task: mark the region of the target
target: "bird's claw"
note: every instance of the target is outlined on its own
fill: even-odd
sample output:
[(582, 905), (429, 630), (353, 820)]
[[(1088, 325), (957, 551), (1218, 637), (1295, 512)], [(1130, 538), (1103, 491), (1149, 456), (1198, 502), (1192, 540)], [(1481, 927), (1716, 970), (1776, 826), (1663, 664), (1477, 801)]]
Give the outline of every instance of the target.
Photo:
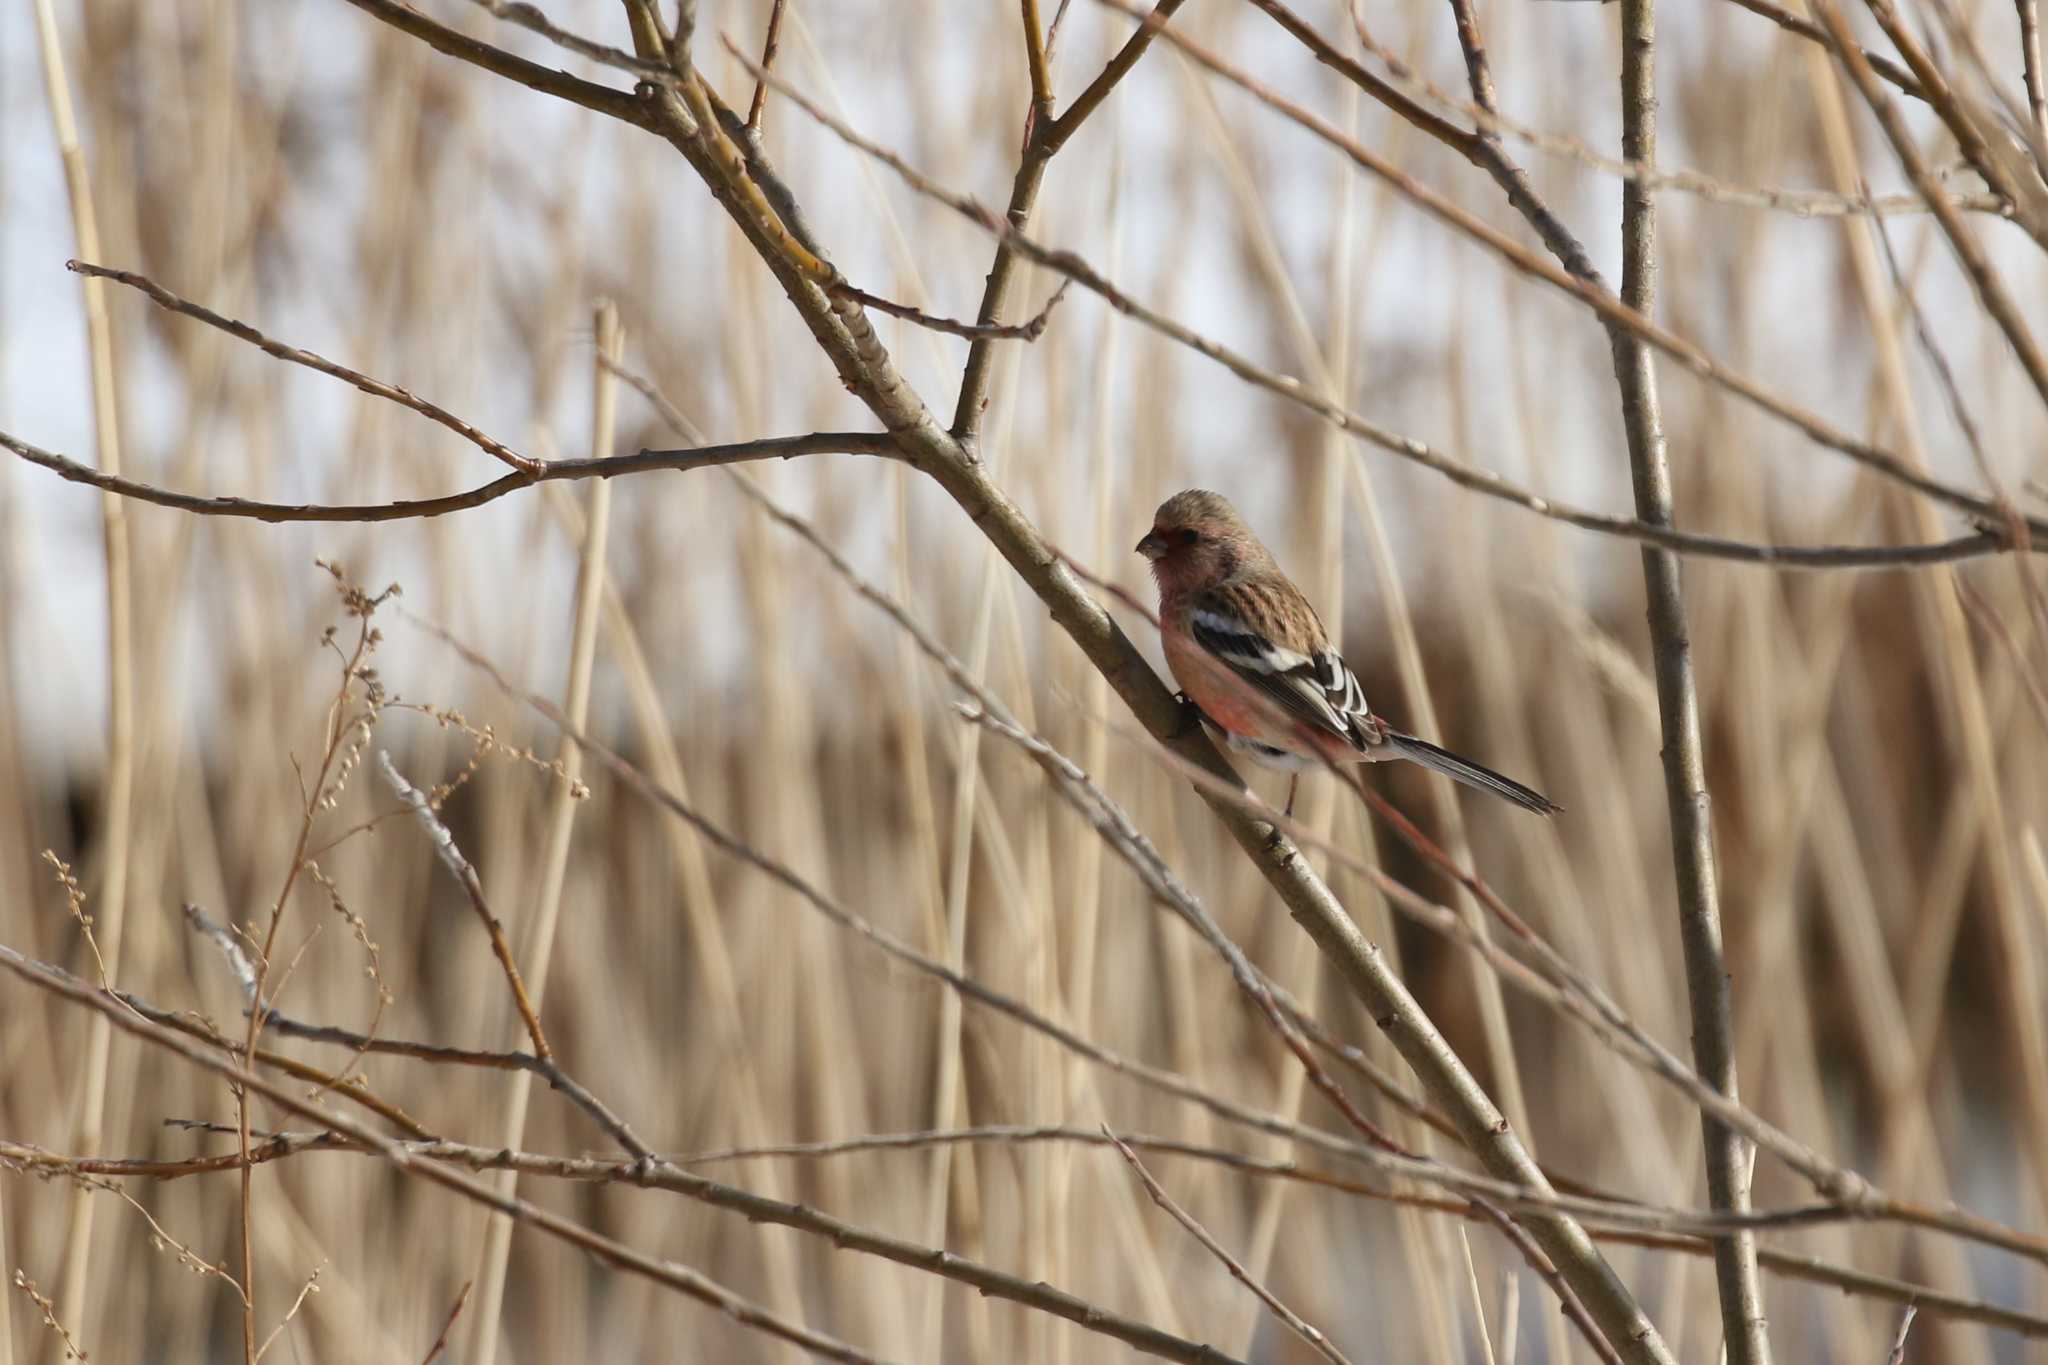
[(1169, 738), (1177, 740), (1183, 738), (1200, 728), (1206, 717), (1200, 706), (1186, 691), (1177, 691), (1174, 697), (1179, 713)]

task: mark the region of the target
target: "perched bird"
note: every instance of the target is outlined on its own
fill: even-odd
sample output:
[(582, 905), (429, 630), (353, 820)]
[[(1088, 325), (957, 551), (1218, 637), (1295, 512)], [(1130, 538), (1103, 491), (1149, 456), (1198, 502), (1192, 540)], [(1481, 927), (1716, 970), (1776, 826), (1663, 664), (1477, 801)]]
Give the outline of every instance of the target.
[(1370, 711), (1357, 679), (1330, 643), (1317, 613), (1226, 499), (1210, 491), (1195, 489), (1176, 494), (1161, 505), (1136, 551), (1149, 560), (1160, 592), (1160, 618), (1166, 660), (1188, 699), (1227, 747), (1268, 766), (1293, 770), (1288, 813), (1301, 770), (1335, 764), (1403, 758), (1544, 815), (1562, 810), (1537, 791), (1414, 736), (1395, 730)]

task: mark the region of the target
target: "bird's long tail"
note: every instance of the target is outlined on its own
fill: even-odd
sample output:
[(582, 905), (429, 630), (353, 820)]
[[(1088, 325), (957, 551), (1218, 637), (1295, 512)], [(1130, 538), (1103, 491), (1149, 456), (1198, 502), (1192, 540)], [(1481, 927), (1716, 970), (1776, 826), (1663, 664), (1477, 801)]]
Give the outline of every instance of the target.
[(1563, 808), (1534, 790), (1487, 768), (1414, 736), (1388, 729), (1383, 742), (1400, 756), (1476, 789), (1493, 793), (1539, 814), (1548, 815), (1560, 812)]

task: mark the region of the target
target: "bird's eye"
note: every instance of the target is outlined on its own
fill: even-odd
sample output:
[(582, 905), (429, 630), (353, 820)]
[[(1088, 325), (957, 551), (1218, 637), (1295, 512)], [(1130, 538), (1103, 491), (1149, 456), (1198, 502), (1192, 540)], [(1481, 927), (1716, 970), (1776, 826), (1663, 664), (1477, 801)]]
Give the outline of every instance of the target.
[(1180, 531), (1178, 538), (1182, 545), (1193, 545), (1201, 540), (1201, 533), (1195, 529), (1190, 528)]

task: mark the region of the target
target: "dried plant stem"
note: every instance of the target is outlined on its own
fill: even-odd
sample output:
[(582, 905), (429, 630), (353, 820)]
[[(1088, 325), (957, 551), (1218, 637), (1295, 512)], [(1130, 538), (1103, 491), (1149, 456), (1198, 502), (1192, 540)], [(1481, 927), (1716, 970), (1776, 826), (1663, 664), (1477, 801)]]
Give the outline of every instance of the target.
[[(583, 726), (588, 707), (609, 535), (611, 481), (600, 479), (592, 484), (578, 575), (568, 674), (562, 708), (576, 727)], [(583, 764), (579, 748), (566, 743), (558, 757), (565, 779), (555, 788), (540, 883), (525, 950), (535, 1003), (543, 999), (551, 965), (577, 801), (573, 787)], [(594, 365), (591, 459), (609, 459), (614, 447), (618, 383), (612, 369), (623, 357), (623, 341), (616, 305), (606, 298), (596, 308), (597, 361)], [(481, 1272), (471, 1358), (486, 1365), (494, 1362), (510, 1251), (512, 1219), (499, 1214), (490, 1218)], [(503, 1120), (503, 1146), (522, 1145), (531, 1090), (530, 1074), (515, 1076)], [(516, 1192), (516, 1173), (504, 1172), (496, 1183), (499, 1197), (510, 1200)]]
[[(1764, 549), (1703, 537), (1629, 518), (1607, 517), (1555, 502), (1324, 399), (1297, 377), (1277, 373), (1132, 298), (1074, 252), (1047, 248), (971, 197), (952, 192), (777, 78), (770, 77), (771, 85), (847, 143), (885, 164), (916, 191), (941, 203), (1015, 247), (1025, 258), (1076, 281), (1127, 316), (1222, 365), (1236, 375), (1402, 458), (1431, 469), (1465, 488), (1577, 526), (1651, 543), (1757, 562), (1867, 564), (1899, 555), (1953, 557), (1953, 549), (1869, 553)], [(1811, 439), (1951, 507), (1997, 522), (2004, 514), (1994, 501), (1919, 471), (1894, 452), (1857, 438), (1723, 366), (1698, 347), (1630, 309), (1607, 291), (1584, 283), (1429, 189), (1372, 152), (1169, 29), (1162, 30), (1176, 46), (1348, 151), (1349, 155), (1434, 215), (1499, 252), (1515, 270), (1540, 278), (1590, 305), (1600, 316), (1672, 355), (1687, 369), (1728, 389), (1808, 435)], [(2030, 534), (2048, 541), (2048, 519), (2028, 517)], [(1099, 0), (1115, 8), (1127, 8), (1126, 0)], [(741, 65), (757, 70), (744, 55), (734, 52)]]
[[(1940, 224), (1985, 313), (1997, 323), (2043, 402), (2048, 404), (2048, 360), (1986, 252), (1928, 168), (1898, 108), (1877, 83), (1876, 76), (1850, 36), (1846, 22), (1831, 0), (1817, 0), (1813, 10), (1835, 40), (1835, 49), (1843, 65), (1874, 114), (1908, 174)], [(1888, 5), (1872, 5), (1882, 20), (1888, 14)], [(1954, 101), (1936, 102), (1939, 109)]]
[[(874, 1358), (866, 1352), (773, 1315), (691, 1268), (644, 1254), (568, 1219), (520, 1199), (503, 1196), (441, 1162), (416, 1156), (405, 1144), (388, 1139), (370, 1127), (324, 1109), (289, 1088), (274, 1084), (241, 1064), (132, 1013), (106, 992), (0, 946), (0, 966), (36, 987), (90, 1009), (113, 1026), (221, 1078), (244, 1093), (263, 1098), (280, 1109), (325, 1126), (362, 1149), (378, 1154), (400, 1171), (417, 1176), (577, 1248), (618, 1269), (641, 1276), (707, 1304), (749, 1328), (794, 1343), (825, 1358), (857, 1365), (873, 1365)], [(1192, 1356), (1198, 1360), (1216, 1360), (1215, 1356)]]
[[(1703, 348), (1632, 308), (1622, 298), (1541, 257), (1318, 116), (1273, 91), (1231, 63), (1172, 29), (1159, 29), (1171, 44), (1284, 116), (1346, 152), (1354, 162), (1447, 227), (1487, 248), (1516, 272), (1545, 283), (1588, 306), (1612, 330), (1618, 327), (1665, 353), (1694, 374), (1804, 433), (1807, 437), (1936, 500), (1983, 518), (2003, 515), (1994, 502), (1964, 488), (1935, 479), (1893, 451), (1863, 440), (1761, 383), (1724, 366)], [(1124, 297), (1070, 252), (1055, 252), (1023, 240), (972, 199), (950, 193), (894, 155), (780, 86), (848, 144), (881, 159), (915, 188), (984, 227), (1015, 242), (1035, 260), (1074, 277), (1124, 311), (1173, 336), (1168, 324)], [(1257, 366), (1245, 366), (1210, 343), (1201, 351), (1257, 383)], [(1323, 411), (1298, 381), (1290, 379), (1273, 389), (1308, 408)], [(1142, 19), (1131, 0), (1097, 0), (1102, 4)], [(2028, 525), (2035, 534), (2048, 533), (2048, 521), (2032, 517)]]
[[(1645, 545), (1642, 558), (1663, 741), (1662, 752), (1696, 1066), (1702, 1079), (1732, 1100), (1738, 1097), (1731, 984), (1723, 952), (1711, 813), (1699, 719), (1698, 696), (1678, 557), (1666, 550)], [(1611, 337), (1639, 519), (1667, 526), (1675, 521), (1672, 486), (1653, 356), (1646, 342), (1614, 327)], [(1768, 1365), (1771, 1359), (1754, 1234), (1737, 1231), (1716, 1239), (1716, 1265), (1724, 1344), (1729, 1365)], [(1620, 91), (1625, 157), (1651, 164), (1656, 158), (1655, 0), (1622, 0), (1622, 63)], [(1655, 196), (1646, 185), (1623, 185), (1623, 266), (1620, 299), (1634, 313), (1647, 317), (1654, 311), (1657, 270)], [(1754, 1149), (1737, 1131), (1703, 1111), (1701, 1117), (1709, 1200), (1714, 1209), (1739, 1214), (1748, 1211)]]
[[(108, 698), (106, 767), (98, 830), (98, 936), (106, 979), (118, 980), (125, 931), (136, 757), (133, 594), (128, 510), (122, 497), (109, 493), (101, 499), (102, 543), (106, 580)], [(90, 174), (79, 134), (52, 0), (36, 0), (34, 12), (48, 107), (64, 174), (75, 242), (79, 253), (95, 257), (102, 250)], [(104, 285), (88, 279), (83, 288), (98, 471), (110, 479), (122, 477), (123, 452), (111, 332)], [(71, 1191), (63, 1265), (58, 1286), (60, 1321), (85, 1322), (94, 1208), (84, 1188)], [(111, 1032), (103, 1017), (89, 1026), (83, 1069), (80, 1073), (75, 1141), (90, 1152), (102, 1142), (111, 1067)], [(244, 1303), (245, 1358), (254, 1365), (254, 1307)]]

